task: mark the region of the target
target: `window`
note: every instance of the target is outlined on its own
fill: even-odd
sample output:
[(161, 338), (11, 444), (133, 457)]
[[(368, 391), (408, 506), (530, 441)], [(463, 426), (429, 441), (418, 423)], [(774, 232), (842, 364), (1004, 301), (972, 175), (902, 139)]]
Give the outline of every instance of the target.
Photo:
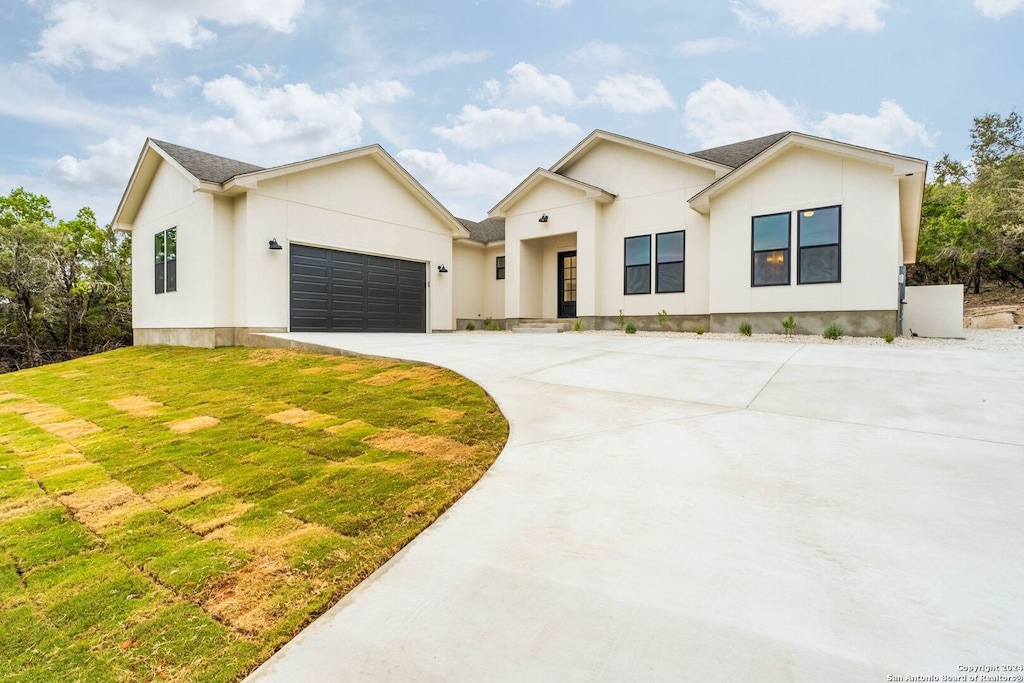
[(625, 238), (625, 272), (624, 293), (628, 295), (633, 294), (649, 294), (651, 290), (651, 239), (650, 235)]
[(176, 292), (176, 227), (155, 234), (154, 246), (155, 262), (155, 293)]
[(790, 224), (791, 220), (789, 212), (770, 215), (753, 217), (752, 222), (752, 286), (789, 285), (790, 279), (789, 253), (790, 249)]
[(497, 256), (496, 259), (496, 279), (501, 280), (505, 280), (505, 256)]
[(839, 282), (841, 273), (840, 264), (840, 234), (841, 210), (839, 206), (802, 210), (798, 214), (798, 284), (806, 284)]
[(680, 231), (656, 234), (656, 293), (685, 292), (685, 231)]

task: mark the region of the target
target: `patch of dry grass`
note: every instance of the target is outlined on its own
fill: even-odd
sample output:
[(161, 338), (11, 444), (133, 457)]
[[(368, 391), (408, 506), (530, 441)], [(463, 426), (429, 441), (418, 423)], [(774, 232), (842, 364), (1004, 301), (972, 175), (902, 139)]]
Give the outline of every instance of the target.
[(183, 434), (186, 434), (216, 426), (221, 423), (219, 419), (211, 416), (199, 416), (192, 418), (168, 423), (167, 427), (172, 431)]

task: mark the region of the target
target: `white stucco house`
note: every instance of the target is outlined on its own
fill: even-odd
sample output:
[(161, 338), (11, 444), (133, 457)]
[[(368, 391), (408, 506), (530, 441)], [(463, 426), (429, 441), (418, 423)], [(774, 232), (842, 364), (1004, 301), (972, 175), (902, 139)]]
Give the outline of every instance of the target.
[(816, 333), (835, 319), (851, 334), (878, 335), (897, 330), (900, 267), (915, 261), (927, 162), (790, 131), (688, 154), (597, 130), (549, 168), (535, 171), (495, 205), (483, 222), (455, 218), (382, 148), (375, 145), (284, 166), (263, 168), (163, 142), (147, 139), (115, 216), (114, 227), (133, 234), (134, 322), (136, 344), (169, 343), (208, 346), (243, 344), (253, 331), (449, 331), (488, 318), (507, 328), (530, 321), (581, 318), (587, 328), (616, 326), (620, 312), (641, 327), (657, 328), (659, 311), (667, 329), (734, 331), (744, 321), (757, 330), (778, 332), (780, 319), (793, 314), (801, 331)]

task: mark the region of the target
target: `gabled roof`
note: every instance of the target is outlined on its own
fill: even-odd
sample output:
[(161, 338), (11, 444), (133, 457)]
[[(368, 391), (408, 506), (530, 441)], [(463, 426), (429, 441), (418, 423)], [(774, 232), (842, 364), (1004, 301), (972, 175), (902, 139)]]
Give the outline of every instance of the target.
[(704, 168), (715, 171), (717, 176), (723, 175), (733, 167), (714, 160), (691, 155), (657, 145), (597, 129), (589, 135), (552, 166), (548, 169), (554, 173), (559, 173), (564, 169), (602, 142), (609, 142), (644, 151), (675, 160), (689, 163)]
[(600, 188), (559, 174), (542, 168), (538, 168), (515, 188), (493, 208), (489, 212), (490, 218), (504, 218), (503, 213), (505, 209), (515, 203), (521, 196), (541, 182), (551, 181), (583, 192), (586, 198), (591, 198), (601, 203), (607, 203), (613, 201), (616, 196)]
[[(927, 162), (922, 160), (796, 132), (788, 132), (705, 151), (715, 153), (721, 150), (738, 157), (761, 146), (761, 150), (724, 176), (718, 179), (688, 200), (688, 204), (694, 209), (702, 213), (709, 212), (711, 198), (752, 173), (785, 151), (794, 147), (804, 147), (837, 154), (892, 167), (894, 176), (921, 175), (920, 182), (923, 186)], [(774, 142), (767, 142), (772, 138), (776, 138)]]
[(148, 188), (162, 160), (169, 163), (189, 178), (194, 190), (223, 195), (238, 195), (257, 188), (260, 181), (308, 170), (361, 157), (371, 156), (392, 176), (416, 196), (434, 213), (446, 223), (457, 238), (469, 238), (470, 232), (403, 167), (379, 145), (373, 145), (279, 166), (267, 168), (161, 141), (147, 139), (111, 224), (118, 230), (129, 230)]
[(691, 153), (690, 155), (727, 166), (734, 169), (746, 163), (762, 152), (791, 133), (787, 131)]
[(263, 167), (174, 144), (154, 139), (149, 140), (163, 150), (185, 170), (198, 180), (216, 183), (223, 183), (238, 175), (256, 171), (264, 170)]
[(483, 221), (477, 222), (462, 218), (458, 219), (469, 232), (470, 239), (484, 244), (501, 241), (505, 240), (505, 220), (502, 218), (487, 218)]

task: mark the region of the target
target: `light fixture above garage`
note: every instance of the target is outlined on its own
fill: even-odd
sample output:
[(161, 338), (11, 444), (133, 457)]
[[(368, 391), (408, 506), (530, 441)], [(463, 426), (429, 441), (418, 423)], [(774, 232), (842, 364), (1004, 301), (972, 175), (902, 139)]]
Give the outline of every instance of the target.
[(549, 216), (545, 213), (540, 217), (538, 222), (545, 223), (549, 221)]
[(269, 250), (282, 250), (283, 248), (274, 237), (269, 240)]
[(446, 265), (442, 264), (438, 266), (438, 272), (441, 273), (447, 273), (449, 272), (445, 266)]

